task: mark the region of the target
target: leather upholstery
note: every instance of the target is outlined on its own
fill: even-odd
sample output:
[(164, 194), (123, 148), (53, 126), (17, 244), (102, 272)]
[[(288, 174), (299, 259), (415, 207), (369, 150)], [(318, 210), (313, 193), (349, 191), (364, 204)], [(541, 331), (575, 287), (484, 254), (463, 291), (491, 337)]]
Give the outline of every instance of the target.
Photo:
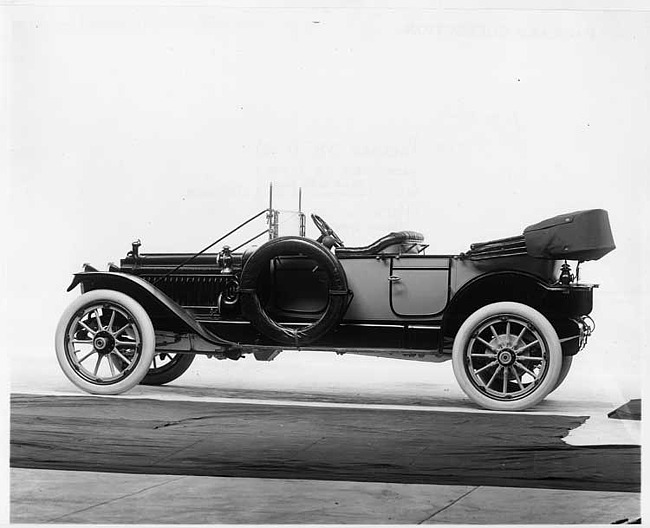
[(394, 245), (409, 244), (420, 244), (424, 242), (424, 237), (421, 233), (413, 231), (401, 231), (390, 233), (367, 246), (359, 247), (340, 247), (335, 250), (337, 256), (361, 256), (378, 254), (387, 248)]

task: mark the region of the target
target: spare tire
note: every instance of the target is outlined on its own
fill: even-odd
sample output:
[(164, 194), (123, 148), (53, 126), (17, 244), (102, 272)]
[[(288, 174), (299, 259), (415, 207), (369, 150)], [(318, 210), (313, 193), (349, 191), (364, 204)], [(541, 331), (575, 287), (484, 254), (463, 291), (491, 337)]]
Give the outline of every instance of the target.
[[(351, 293), (348, 288), (345, 272), (340, 263), (332, 253), (322, 245), (312, 240), (299, 237), (280, 237), (271, 240), (258, 248), (247, 261), (243, 269), (240, 282), (240, 304), (243, 315), (262, 333), (276, 342), (297, 347), (312, 343), (322, 337), (338, 325), (346, 310)], [(258, 281), (261, 273), (267, 270), (272, 259), (282, 256), (297, 256), (304, 256), (314, 260), (320, 268), (326, 272), (328, 279), (328, 301), (325, 310), (319, 319), (306, 326), (298, 328), (291, 328), (280, 325), (270, 317), (260, 303)]]

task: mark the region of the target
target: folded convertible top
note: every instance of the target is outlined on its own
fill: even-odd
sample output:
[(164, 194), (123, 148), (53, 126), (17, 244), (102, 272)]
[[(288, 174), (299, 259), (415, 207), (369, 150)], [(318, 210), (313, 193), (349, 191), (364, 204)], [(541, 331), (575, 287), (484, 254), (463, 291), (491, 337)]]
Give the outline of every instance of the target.
[(599, 259), (616, 248), (612, 235), (607, 211), (600, 209), (592, 209), (563, 214), (529, 226), (524, 231), (524, 236), (527, 253), (532, 257), (552, 259), (561, 259), (583, 261)]
[(616, 248), (612, 235), (607, 211), (600, 209), (592, 209), (563, 214), (526, 227), (523, 235), (495, 240), (483, 243), (476, 243), (471, 245), (470, 251), (460, 256), (476, 260), (528, 255), (535, 258), (558, 260), (575, 260), (580, 261), (597, 260)]

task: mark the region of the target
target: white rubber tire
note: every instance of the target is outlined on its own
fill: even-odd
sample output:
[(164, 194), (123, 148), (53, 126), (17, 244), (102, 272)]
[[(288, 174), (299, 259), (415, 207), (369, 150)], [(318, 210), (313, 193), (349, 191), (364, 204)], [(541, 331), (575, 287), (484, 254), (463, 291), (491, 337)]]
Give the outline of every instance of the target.
[(569, 372), (573, 361), (574, 356), (563, 356), (563, 360), (562, 365), (558, 379), (555, 386), (551, 391), (555, 391), (562, 384)]
[[(80, 296), (71, 303), (63, 313), (56, 329), (55, 342), (56, 355), (60, 366), (67, 378), (80, 389), (92, 394), (111, 395), (123, 393), (138, 385), (147, 373), (151, 364), (155, 351), (155, 334), (153, 325), (150, 318), (142, 306), (130, 297), (123, 293), (111, 290), (94, 290)], [(74, 368), (68, 355), (70, 325), (78, 314), (89, 306), (98, 305), (104, 303), (110, 303), (117, 306), (129, 314), (140, 335), (140, 345), (139, 356), (136, 363), (125, 376), (117, 381), (106, 384), (95, 383), (85, 378)]]
[[(452, 355), (452, 363), (455, 376), (461, 388), (470, 399), (482, 407), (493, 410), (504, 411), (521, 411), (537, 405), (557, 386), (563, 361), (561, 346), (557, 333), (549, 321), (538, 311), (524, 304), (513, 302), (499, 302), (482, 307), (467, 318), (460, 328), (454, 340)], [(499, 399), (490, 396), (476, 386), (468, 372), (467, 349), (474, 334), (486, 322), (496, 317), (511, 316), (525, 321), (534, 328), (542, 339), (544, 344), (546, 361), (546, 370), (541, 381), (533, 386), (532, 390), (523, 396), (516, 399), (508, 400)]]

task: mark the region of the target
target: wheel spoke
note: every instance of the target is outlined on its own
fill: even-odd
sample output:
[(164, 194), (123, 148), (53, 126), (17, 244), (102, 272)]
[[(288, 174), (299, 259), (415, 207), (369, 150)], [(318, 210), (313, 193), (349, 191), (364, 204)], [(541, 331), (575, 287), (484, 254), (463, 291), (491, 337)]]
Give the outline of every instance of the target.
[(537, 378), (536, 374), (527, 368), (523, 365), (518, 362), (515, 362), (514, 365), (519, 367), (520, 368), (525, 372), (531, 376), (536, 380)]
[(122, 333), (129, 327), (131, 323), (129, 322), (126, 323), (126, 324), (113, 334), (113, 337), (117, 338), (117, 336), (118, 336)]
[(154, 354), (153, 361), (153, 368), (156, 369), (157, 369), (156, 358), (156, 357)]
[(540, 361), (540, 362), (544, 360), (545, 359), (541, 357), (529, 356), (519, 356), (518, 355), (517, 360), (529, 360)]
[(490, 354), (484, 353), (486, 354), (470, 354), (470, 357), (476, 357), (491, 358), (495, 358), (496, 356), (496, 354)]
[(91, 329), (87, 324), (82, 321), (79, 321), (79, 325), (81, 325), (93, 338), (97, 332), (96, 331)]
[(535, 340), (523, 346), (516, 350), (515, 351), (515, 352), (517, 355), (525, 350), (539, 343), (539, 341), (540, 340), (536, 339)]
[(493, 325), (490, 325), (489, 327), (494, 338), (498, 338), (498, 335)]
[(112, 330), (113, 325), (115, 317), (116, 311), (116, 309), (113, 309), (112, 312), (109, 322), (106, 328), (107, 331), (111, 332)]
[(489, 387), (496, 378), (496, 377), (503, 367), (500, 365), (499, 364), (497, 368), (495, 371), (489, 381), (485, 386), (485, 388), (489, 388)]
[(85, 355), (84, 357), (79, 360), (78, 361), (79, 365), (80, 364), (87, 359), (87, 358), (96, 353), (96, 351), (93, 347), (93, 350)]
[(139, 345), (137, 344), (139, 343), (135, 340), (131, 341), (115, 340), (116, 345), (127, 346), (131, 346), (131, 347)]
[(100, 354), (98, 357), (93, 373), (94, 377), (97, 377), (97, 375), (101, 361), (103, 356)]
[(526, 327), (524, 325), (521, 331), (518, 335), (513, 344), (513, 346), (516, 346), (521, 340), (527, 328)]
[(517, 382), (521, 390), (525, 389), (524, 388), (524, 386), (518, 373), (516, 369), (513, 365), (512, 371)]
[(100, 331), (104, 329), (101, 322), (101, 318), (98, 309), (95, 309), (94, 312), (95, 317), (97, 321), (98, 329), (98, 331)]
[(110, 358), (106, 358), (108, 359), (108, 362), (111, 373), (112, 376), (115, 377), (115, 371), (113, 363)]
[(92, 344), (93, 342), (93, 340), (92, 340), (73, 339), (70, 341), (75, 344)]
[(483, 367), (475, 371), (475, 374), (478, 374), (487, 369), (493, 366), (498, 363), (496, 360), (489, 363)]
[(475, 338), (491, 350), (496, 352), (496, 349), (489, 343), (480, 337), (478, 336)]
[(127, 365), (131, 363), (129, 359), (128, 359), (122, 354), (121, 354), (117, 348), (114, 348), (110, 353), (116, 355), (126, 363), (127, 363)]
[(511, 323), (509, 319), (508, 319), (506, 323), (506, 326), (505, 337), (507, 341), (508, 343), (510, 339), (511, 326)]
[(503, 368), (504, 376), (503, 374), (503, 379), (502, 394), (506, 395), (507, 393), (508, 374), (510, 369), (510, 367), (508, 366), (504, 366)]

